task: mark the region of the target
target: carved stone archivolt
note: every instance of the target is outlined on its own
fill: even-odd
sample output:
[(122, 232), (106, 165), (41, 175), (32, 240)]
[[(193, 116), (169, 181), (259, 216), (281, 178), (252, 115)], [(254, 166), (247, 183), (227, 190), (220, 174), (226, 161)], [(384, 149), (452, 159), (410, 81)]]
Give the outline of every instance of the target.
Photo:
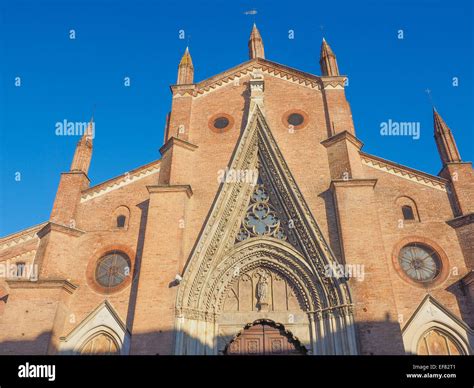
[(300, 254), (287, 243), (269, 238), (258, 238), (236, 246), (235, 250), (223, 261), (219, 265), (209, 280), (209, 287), (203, 294), (203, 300), (209, 301), (204, 307), (198, 303), (199, 308), (210, 309), (217, 313), (222, 311), (222, 304), (228, 288), (232, 285), (235, 278), (252, 270), (265, 269), (273, 271), (288, 280), (290, 284), (297, 292), (297, 297), (305, 311), (317, 310), (321, 307), (320, 294), (323, 290), (315, 284)]
[(222, 183), (218, 195), (184, 273), (178, 292), (176, 305), (177, 325), (177, 352), (182, 354), (185, 341), (183, 332), (190, 331), (207, 345), (202, 348), (210, 350), (215, 344), (216, 318), (227, 309), (240, 309), (241, 303), (248, 303), (256, 311), (272, 311), (283, 298), (274, 299), (275, 288), (280, 281), (285, 282), (286, 303), (297, 303), (291, 308), (313, 314), (320, 312), (327, 328), (344, 327), (351, 322), (343, 317), (325, 317), (325, 312), (351, 304), (348, 286), (341, 279), (325, 277), (324, 266), (337, 263), (287, 166), (267, 125), (260, 107), (256, 105), (250, 115), (249, 122), (242, 134), (229, 167), (236, 170), (259, 170), (258, 184), (246, 181), (230, 183)]

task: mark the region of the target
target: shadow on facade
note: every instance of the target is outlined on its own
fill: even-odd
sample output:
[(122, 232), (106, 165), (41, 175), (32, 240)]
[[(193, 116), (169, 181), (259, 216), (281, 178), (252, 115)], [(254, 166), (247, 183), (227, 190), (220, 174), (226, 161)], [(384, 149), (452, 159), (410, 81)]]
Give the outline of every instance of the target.
[[(56, 354), (58, 350), (50, 344), (52, 331), (47, 331), (42, 333), (33, 339), (23, 340), (9, 340), (0, 342), (0, 355), (35, 355)], [(48, 348), (50, 350), (48, 353)]]
[(126, 325), (131, 333), (133, 329), (133, 320), (135, 313), (137, 298), (138, 291), (139, 277), (141, 267), (145, 237), (146, 232), (147, 218), (149, 204), (149, 200), (147, 200), (137, 205), (141, 212), (140, 223), (138, 238), (137, 242), (135, 264), (133, 274), (133, 280), (131, 284), (130, 294), (130, 298), (128, 308), (126, 320)]
[[(355, 325), (357, 334), (356, 339), (359, 355), (405, 355), (401, 333), (400, 326), (397, 322), (387, 320), (374, 322), (370, 321), (360, 322)], [(175, 351), (175, 331), (156, 331), (151, 333), (135, 334), (131, 336), (130, 355), (173, 355)], [(35, 339), (21, 340), (11, 340), (0, 342), (0, 355), (47, 355), (62, 354), (51, 342), (51, 331), (41, 333)], [(186, 334), (183, 339), (186, 354), (212, 354), (213, 350), (209, 346), (198, 339)], [(218, 354), (222, 354), (226, 346), (236, 337), (240, 330), (233, 335), (217, 336)], [(312, 351), (311, 344), (303, 341), (296, 337), (300, 344), (305, 347), (309, 355)], [(286, 330), (291, 333), (291, 325), (286, 325)], [(84, 343), (78, 343), (77, 348), (83, 347)], [(318, 349), (321, 344), (316, 344)]]
[[(383, 321), (367, 321), (359, 322), (355, 324), (357, 346), (359, 355), (405, 355), (405, 353), (401, 331), (399, 323), (391, 320), (387, 315), (387, 319)], [(131, 354), (165, 355), (174, 354), (175, 348), (175, 331), (159, 331), (132, 335), (131, 342)], [(186, 334), (183, 339), (185, 353), (190, 355), (207, 353), (212, 355), (213, 351), (209, 345), (190, 335)], [(217, 353), (221, 355), (226, 347), (244, 328), (244, 326), (233, 335), (219, 336), (216, 338), (217, 344)], [(304, 347), (309, 355), (312, 351), (312, 347), (310, 342), (308, 343), (297, 337), (296, 338), (300, 344)], [(284, 325), (286, 330), (291, 333), (292, 328), (290, 324)], [(316, 348), (321, 348), (323, 344), (316, 342)]]
[(339, 229), (337, 223), (337, 218), (335, 210), (336, 208), (334, 201), (334, 198), (330, 190), (327, 190), (318, 195), (323, 200), (325, 204), (326, 214), (326, 220), (328, 227), (329, 244), (331, 249), (336, 257), (338, 258), (340, 263), (342, 264), (344, 263), (341, 250), (341, 244), (340, 246), (342, 240), (339, 235)]
[[(468, 288), (463, 284), (462, 278), (445, 289), (456, 297), (461, 316), (461, 319), (468, 325), (472, 328), (474, 325), (474, 311), (472, 307), (474, 301), (471, 299)], [(471, 348), (474, 346), (471, 344)]]

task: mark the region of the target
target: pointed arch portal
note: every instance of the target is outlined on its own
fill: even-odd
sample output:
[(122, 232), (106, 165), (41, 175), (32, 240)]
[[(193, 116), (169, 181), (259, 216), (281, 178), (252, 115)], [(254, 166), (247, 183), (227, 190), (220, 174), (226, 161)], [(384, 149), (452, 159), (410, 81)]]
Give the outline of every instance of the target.
[[(183, 279), (177, 292), (175, 354), (224, 354), (230, 341), (249, 322), (265, 319), (281, 323), (298, 338), (309, 354), (357, 354), (352, 305), (348, 284), (344, 279), (326, 276), (327, 268), (338, 263), (305, 201), (278, 147), (259, 106), (255, 105), (250, 115), (247, 126), (242, 133), (229, 166), (231, 171), (258, 171), (258, 182), (243, 180), (222, 183), (208, 218), (184, 271)], [(260, 332), (261, 340), (265, 341), (273, 336), (278, 339), (274, 344), (288, 347), (291, 342), (274, 327), (267, 338), (264, 328), (271, 328), (267, 323), (252, 329)]]

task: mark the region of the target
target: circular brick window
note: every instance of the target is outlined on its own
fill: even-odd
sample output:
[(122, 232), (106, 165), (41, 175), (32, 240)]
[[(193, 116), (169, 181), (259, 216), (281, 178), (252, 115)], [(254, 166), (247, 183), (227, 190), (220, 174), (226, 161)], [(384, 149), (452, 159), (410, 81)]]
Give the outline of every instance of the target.
[(126, 280), (130, 273), (130, 261), (127, 255), (121, 252), (114, 252), (106, 255), (99, 259), (96, 266), (95, 277), (96, 280), (99, 285), (105, 288), (114, 288), (118, 286)]
[(283, 116), (282, 121), (286, 128), (299, 129), (303, 128), (307, 125), (308, 121), (308, 116), (304, 111), (298, 110), (291, 110), (286, 112)]
[(129, 285), (132, 279), (133, 255), (129, 248), (120, 246), (120, 247), (100, 251), (98, 255), (94, 255), (96, 258), (90, 261), (87, 268), (86, 274), (88, 282), (92, 289), (100, 293), (107, 294), (114, 293), (122, 290)]
[(287, 120), (289, 124), (293, 125), (294, 126), (298, 126), (304, 123), (304, 118), (301, 114), (297, 113), (293, 113), (289, 115)]
[(209, 119), (208, 125), (211, 130), (216, 133), (222, 133), (227, 131), (231, 129), (234, 123), (233, 117), (229, 115), (224, 113), (220, 113), (213, 116)]
[(229, 126), (229, 120), (225, 117), (220, 117), (216, 119), (215, 119), (213, 124), (215, 128), (222, 130)]
[(400, 266), (407, 276), (413, 280), (421, 283), (434, 281), (441, 271), (441, 261), (438, 254), (431, 248), (423, 244), (412, 243), (405, 246), (401, 249), (398, 257)]
[(449, 274), (449, 262), (447, 256), (437, 244), (422, 237), (407, 237), (399, 242), (394, 248), (392, 259), (393, 264), (397, 272), (401, 278), (412, 285), (425, 288), (432, 288), (437, 286), (446, 280)]

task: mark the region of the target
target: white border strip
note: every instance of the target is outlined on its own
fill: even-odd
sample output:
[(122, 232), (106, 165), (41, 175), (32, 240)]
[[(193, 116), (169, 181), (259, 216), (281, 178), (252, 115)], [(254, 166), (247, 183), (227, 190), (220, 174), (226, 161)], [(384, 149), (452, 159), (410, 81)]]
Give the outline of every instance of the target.
[(447, 192), (447, 190), (441, 182), (439, 185), (433, 183), (427, 178), (420, 177), (413, 173), (412, 172), (413, 177), (409, 177), (409, 171), (404, 174), (402, 172), (394, 171), (395, 168), (391, 168), (387, 166), (381, 166), (376, 162), (362, 158), (362, 163), (372, 168), (403, 178), (423, 185), (445, 192)]
[(156, 173), (160, 171), (160, 166), (151, 169), (131, 176), (126, 176), (120, 181), (105, 187), (93, 192), (85, 194), (81, 197), (80, 204), (103, 195), (137, 181)]

